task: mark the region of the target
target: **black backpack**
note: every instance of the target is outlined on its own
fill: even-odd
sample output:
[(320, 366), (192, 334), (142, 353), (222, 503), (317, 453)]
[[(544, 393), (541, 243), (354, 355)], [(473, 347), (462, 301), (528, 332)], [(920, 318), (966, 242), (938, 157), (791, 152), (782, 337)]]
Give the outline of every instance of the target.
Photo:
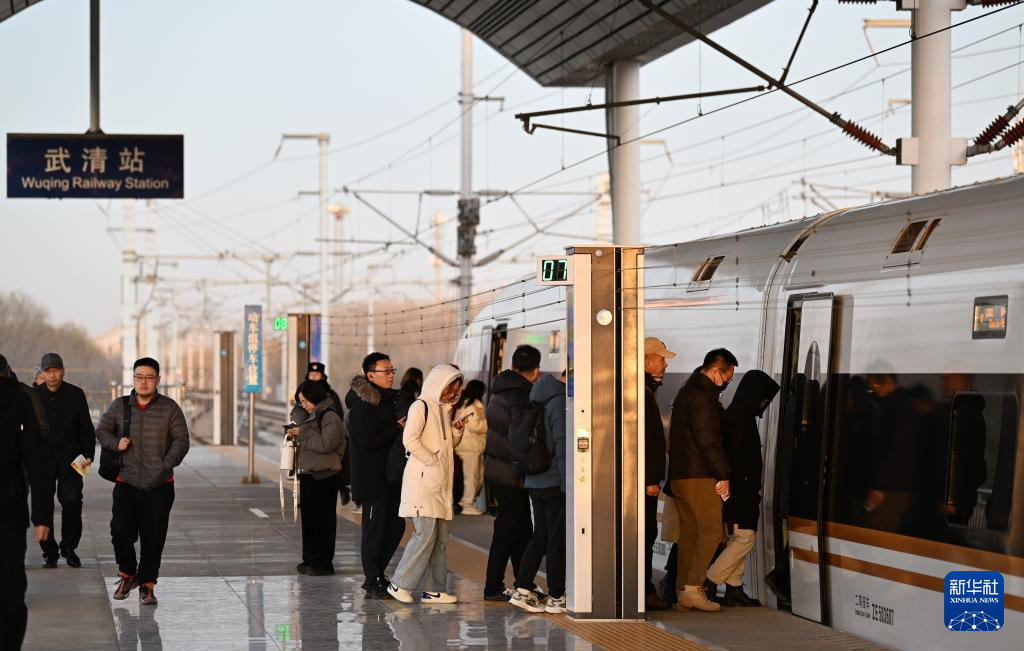
[(548, 450), (546, 442), (545, 405), (556, 396), (542, 402), (530, 401), (526, 408), (512, 414), (508, 431), (508, 440), (510, 448), (510, 461), (513, 468), (519, 475), (534, 475), (544, 472), (550, 467), (553, 456), (553, 450)]
[[(111, 451), (104, 447), (101, 447), (98, 473), (102, 478), (115, 483), (121, 467), (121, 452)], [(121, 432), (119, 438), (130, 437), (131, 411), (130, 396), (122, 396), (121, 399), (123, 407), (123, 416)]]
[[(394, 441), (389, 451), (386, 464), (386, 477), (389, 482), (401, 481), (403, 477), (409, 454), (404, 446), (403, 439), (401, 433)], [(417, 402), (423, 402), (425, 411), (429, 412), (426, 403), (420, 399), (416, 399), (413, 404)]]

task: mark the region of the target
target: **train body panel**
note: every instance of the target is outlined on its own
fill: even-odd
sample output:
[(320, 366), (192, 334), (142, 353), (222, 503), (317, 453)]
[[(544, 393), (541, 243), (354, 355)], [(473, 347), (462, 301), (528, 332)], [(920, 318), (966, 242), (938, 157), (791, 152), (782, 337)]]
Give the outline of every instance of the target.
[[(726, 346), (741, 360), (736, 379), (722, 397), (727, 406), (743, 371), (760, 367), (778, 380), (784, 389), (761, 421), (765, 473), (761, 527), (745, 580), (758, 597), (777, 604), (763, 577), (772, 569), (789, 573), (793, 612), (889, 646), (951, 648), (961, 643), (942, 627), (942, 590), (945, 571), (971, 569), (1000, 571), (1006, 579), (1006, 624), (1024, 625), (1024, 415), (1018, 405), (1024, 392), (1024, 326), (1017, 306), (1024, 305), (1024, 222), (1017, 213), (1024, 204), (1024, 177), (842, 211), (720, 237), (645, 250), (645, 334), (661, 338), (676, 353), (657, 399), (667, 426), (674, 395), (708, 350)], [(503, 293), (500, 304), (480, 311), (478, 343), (469, 335), (459, 349), (469, 367), (480, 367), (480, 352), (529, 342), (542, 350), (545, 371), (560, 371), (565, 362), (565, 294), (537, 288), (530, 280)], [(998, 632), (984, 641), (996, 648), (1012, 648), (1011, 638)], [(538, 310), (508, 314), (516, 304)], [(883, 494), (878, 505), (865, 496)]]

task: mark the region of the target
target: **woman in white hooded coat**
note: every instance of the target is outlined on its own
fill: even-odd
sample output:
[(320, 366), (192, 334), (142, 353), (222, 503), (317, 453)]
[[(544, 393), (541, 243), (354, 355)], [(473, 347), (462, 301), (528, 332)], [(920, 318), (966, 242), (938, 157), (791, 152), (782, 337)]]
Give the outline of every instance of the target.
[(424, 382), (421, 394), (409, 410), (403, 436), (403, 443), (407, 451), (408, 460), (404, 471), (399, 516), (412, 519), (415, 531), (405, 548), (402, 558), (387, 590), (397, 600), (407, 604), (413, 601), (413, 592), (422, 586), (421, 601), (427, 603), (455, 603), (458, 598), (446, 592), (447, 576), (446, 546), (448, 538), (448, 523), (454, 516), (452, 493), (454, 478), (454, 448), (460, 443), (467, 418), (452, 422), (452, 405), (459, 399), (463, 378), (462, 373), (452, 365), (442, 364), (431, 369)]

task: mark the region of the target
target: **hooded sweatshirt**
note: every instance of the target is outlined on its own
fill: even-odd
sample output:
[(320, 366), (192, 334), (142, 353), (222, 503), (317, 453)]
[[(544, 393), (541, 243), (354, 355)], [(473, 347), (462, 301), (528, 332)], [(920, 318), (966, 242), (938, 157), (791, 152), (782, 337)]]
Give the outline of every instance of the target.
[(781, 387), (774, 380), (762, 371), (752, 370), (745, 373), (729, 406), (725, 411), (722, 427), (724, 444), (731, 468), (730, 489), (731, 496), (725, 505), (725, 519), (744, 529), (756, 530), (759, 516), (760, 494), (762, 479), (762, 451), (757, 419), (761, 417)]
[(452, 405), (440, 402), (442, 391), (454, 381), (462, 379), (462, 373), (451, 365), (443, 364), (434, 367), (427, 375), (418, 401), (410, 407), (402, 441), (409, 455), (403, 476), (399, 517), (420, 517), (452, 520), (454, 515), (452, 499), (454, 478), (454, 448), (461, 442), (462, 433), (453, 428), (451, 415)]
[(551, 375), (544, 375), (533, 387), (529, 397), (531, 401), (544, 404), (545, 446), (552, 457), (550, 466), (543, 472), (525, 477), (525, 488), (532, 489), (559, 487), (564, 494), (566, 490), (565, 477), (566, 451), (566, 384)]

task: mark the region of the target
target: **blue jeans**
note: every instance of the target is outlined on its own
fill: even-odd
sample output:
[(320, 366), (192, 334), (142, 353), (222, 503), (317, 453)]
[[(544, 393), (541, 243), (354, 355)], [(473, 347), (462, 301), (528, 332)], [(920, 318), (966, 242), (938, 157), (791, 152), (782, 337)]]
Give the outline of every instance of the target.
[(448, 521), (443, 519), (420, 517), (409, 518), (413, 523), (415, 530), (405, 549), (392, 581), (395, 586), (412, 591), (420, 589), (431, 592), (445, 592), (447, 583), (447, 570), (446, 547), (448, 539)]

